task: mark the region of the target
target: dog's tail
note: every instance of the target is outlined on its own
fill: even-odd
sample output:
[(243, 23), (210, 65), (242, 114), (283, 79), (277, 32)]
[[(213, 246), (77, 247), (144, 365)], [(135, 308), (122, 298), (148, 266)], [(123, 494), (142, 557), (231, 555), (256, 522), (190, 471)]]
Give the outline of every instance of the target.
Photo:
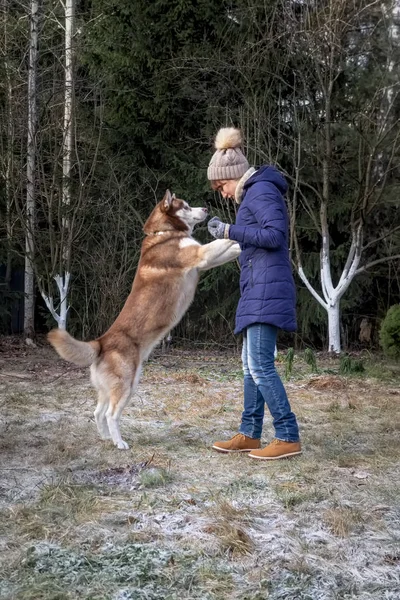
[(58, 329), (54, 329), (48, 333), (47, 338), (62, 358), (79, 366), (90, 366), (100, 353), (101, 346), (98, 340), (87, 342), (77, 340), (70, 335), (64, 330)]

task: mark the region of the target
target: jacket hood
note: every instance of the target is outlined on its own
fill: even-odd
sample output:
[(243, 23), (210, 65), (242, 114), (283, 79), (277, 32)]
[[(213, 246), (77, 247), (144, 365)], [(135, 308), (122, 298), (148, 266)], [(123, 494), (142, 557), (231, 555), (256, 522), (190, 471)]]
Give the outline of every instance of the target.
[(271, 183), (276, 186), (283, 195), (285, 194), (288, 188), (287, 182), (283, 176), (275, 167), (271, 166), (262, 166), (245, 182), (244, 186), (244, 190), (247, 190), (252, 185), (261, 181)]

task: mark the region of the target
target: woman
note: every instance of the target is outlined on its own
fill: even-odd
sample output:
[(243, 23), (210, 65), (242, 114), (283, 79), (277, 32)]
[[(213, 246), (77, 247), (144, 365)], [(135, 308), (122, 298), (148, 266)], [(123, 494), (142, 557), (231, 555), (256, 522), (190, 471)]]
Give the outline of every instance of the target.
[[(229, 440), (214, 443), (213, 448), (220, 452), (248, 452), (252, 459), (273, 460), (301, 454), (298, 425), (281, 380), (275, 368), (274, 353), (278, 329), (292, 331), (296, 330), (295, 291), (288, 251), (288, 217), (283, 197), (288, 187), (282, 175), (273, 166), (263, 166), (257, 170), (251, 167), (241, 150), (241, 135), (239, 130), (232, 128), (223, 128), (218, 132), (215, 142), (216, 151), (209, 164), (207, 175), (213, 189), (219, 191), (224, 198), (233, 198), (239, 205), (235, 225), (223, 223), (216, 216), (208, 222), (209, 232), (216, 238), (228, 238), (239, 243), (242, 250), (239, 260), (241, 268), (240, 283), (241, 297), (237, 308), (235, 333), (243, 333), (244, 408), (239, 432)], [(261, 449), (260, 440), (262, 431), (265, 403), (272, 415), (275, 437), (265, 448)]]

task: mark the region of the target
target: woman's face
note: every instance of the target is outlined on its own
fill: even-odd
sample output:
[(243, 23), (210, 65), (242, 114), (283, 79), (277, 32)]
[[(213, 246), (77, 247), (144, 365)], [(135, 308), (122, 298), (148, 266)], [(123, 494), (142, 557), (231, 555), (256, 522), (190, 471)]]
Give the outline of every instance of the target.
[(219, 180), (216, 184), (214, 188), (216, 191), (220, 192), (224, 199), (230, 198), (234, 198), (236, 189), (239, 180), (230, 180)]

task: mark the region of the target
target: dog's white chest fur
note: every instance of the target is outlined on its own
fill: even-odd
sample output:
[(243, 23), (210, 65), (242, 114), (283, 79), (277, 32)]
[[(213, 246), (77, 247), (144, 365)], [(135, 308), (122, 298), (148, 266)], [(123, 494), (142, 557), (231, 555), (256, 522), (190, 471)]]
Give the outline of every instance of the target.
[(189, 270), (182, 276), (180, 284), (180, 292), (178, 296), (176, 306), (176, 310), (174, 316), (175, 325), (179, 322), (189, 307), (193, 300), (198, 282), (199, 278), (199, 273), (196, 267)]
[(194, 245), (198, 246), (201, 244), (191, 237), (186, 237), (179, 241), (179, 248), (181, 249), (188, 246)]

